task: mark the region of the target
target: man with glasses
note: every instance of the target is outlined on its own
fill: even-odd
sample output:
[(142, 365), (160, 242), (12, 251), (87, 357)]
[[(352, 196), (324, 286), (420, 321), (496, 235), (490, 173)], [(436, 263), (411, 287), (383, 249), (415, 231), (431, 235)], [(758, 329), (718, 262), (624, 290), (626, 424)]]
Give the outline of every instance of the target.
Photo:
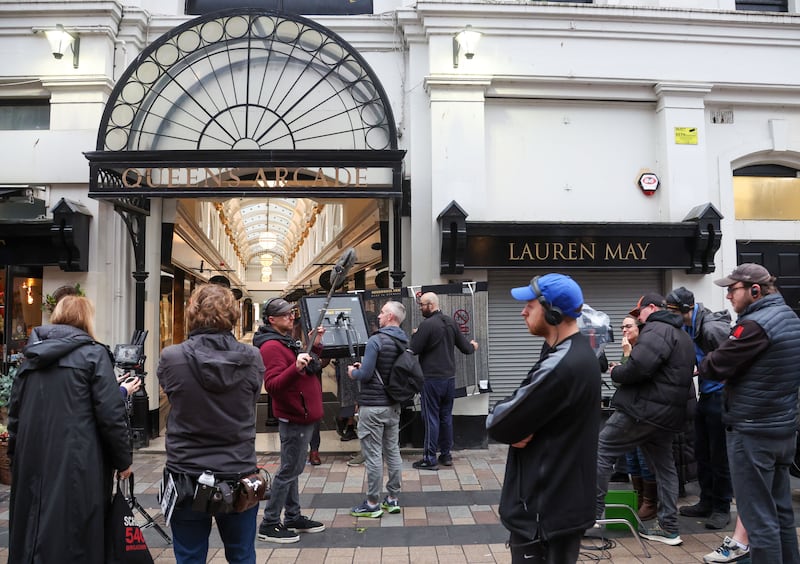
[[(422, 459), (413, 463), (413, 468), (438, 471), (438, 463), (447, 466), (453, 465), (451, 452), (453, 440), (452, 412), (455, 394), (455, 360), (454, 345), (464, 354), (472, 354), (478, 349), (478, 343), (474, 339), (469, 342), (451, 317), (443, 315), (439, 307), (439, 298), (435, 293), (429, 292), (422, 295), (419, 302), (420, 310), (425, 319), (411, 337), (410, 349), (418, 355), (425, 378), (421, 401), (421, 411), (425, 428), (424, 454)], [(437, 461), (437, 452), (441, 453)]]
[(755, 564), (800, 562), (793, 512), (789, 468), (795, 453), (798, 409), (797, 405), (800, 382), (800, 363), (797, 356), (800, 349), (800, 319), (787, 305), (775, 286), (775, 278), (760, 264), (746, 263), (737, 267), (730, 275), (714, 282), (727, 289), (727, 297), (738, 316), (729, 338), (715, 350), (707, 354), (698, 369), (703, 378), (726, 382), (722, 418), (727, 430), (726, 440), (732, 480), (740, 517), (749, 535), (751, 561)]
[(600, 433), (598, 449), (596, 518), (602, 518), (605, 508), (605, 498), (612, 466), (617, 457), (640, 447), (656, 480), (659, 504), (656, 525), (641, 532), (645, 538), (674, 546), (682, 543), (678, 529), (677, 506), (679, 486), (672, 448), (673, 436), (682, 429), (685, 420), (687, 399), (695, 364), (694, 347), (690, 338), (682, 329), (682, 317), (666, 311), (665, 297), (655, 293), (649, 293), (642, 296), (630, 314), (644, 324), (626, 363), (613, 365), (610, 377), (618, 388), (611, 402), (615, 410)]
[[(298, 479), (304, 468), (308, 449), (315, 422), (319, 421), (323, 415), (321, 380), (312, 372), (307, 372), (306, 368), (312, 359), (311, 355), (301, 351), (301, 344), (292, 337), (295, 313), (291, 304), (280, 298), (273, 298), (264, 305), (263, 324), (253, 338), (253, 345), (259, 348), (265, 367), (264, 384), (273, 401), (273, 410), (278, 419), (281, 448), (281, 465), (272, 482), (271, 492), (258, 533), (259, 540), (281, 544), (299, 542), (299, 533), (317, 533), (325, 530), (325, 525), (301, 515), (298, 485)], [(325, 331), (322, 326), (308, 336), (316, 341), (313, 350), (318, 355), (321, 351), (321, 339)], [(285, 510), (284, 521), (281, 523), (281, 512)]]

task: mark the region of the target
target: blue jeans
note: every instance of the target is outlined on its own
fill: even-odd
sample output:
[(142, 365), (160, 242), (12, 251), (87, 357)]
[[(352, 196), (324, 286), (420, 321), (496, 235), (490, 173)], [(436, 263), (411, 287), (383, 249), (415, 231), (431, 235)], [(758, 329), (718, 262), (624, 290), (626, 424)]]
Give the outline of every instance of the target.
[(796, 440), (794, 435), (784, 438), (774, 438), (742, 433), (728, 428), (727, 435), (728, 459), (736, 461), (730, 468), (740, 518), (748, 532), (752, 564), (796, 564), (800, 561), (792, 504), (789, 468), (794, 456)]
[(643, 453), (640, 448), (638, 448), (625, 454), (629, 474), (634, 477), (640, 477), (645, 481), (654, 481), (655, 477), (648, 467)]
[[(170, 524), (173, 537), (173, 551), (178, 564), (206, 564), (212, 516), (206, 513), (194, 511), (190, 507), (182, 508), (175, 507)], [(226, 560), (230, 563), (243, 564), (255, 564), (256, 560), (255, 546), (256, 524), (258, 505), (242, 513), (214, 514), (215, 521), (224, 546)]]
[(725, 427), (722, 422), (723, 391), (719, 390), (711, 393), (701, 393), (698, 400), (695, 421), (695, 456), (697, 464), (698, 483), (700, 487), (700, 503), (711, 508), (713, 512), (729, 513), (733, 492), (727, 452)]
[(314, 423), (303, 425), (279, 420), (279, 432), (281, 444), (281, 466), (273, 478), (271, 488), (271, 495), (264, 510), (263, 523), (268, 524), (274, 524), (281, 523), (281, 512), (285, 509), (284, 520), (291, 521), (298, 519), (301, 515), (298, 480), (304, 469), (307, 457), (309, 443), (314, 429)]
[(453, 443), (453, 436), (452, 413), (455, 394), (455, 377), (446, 379), (425, 379), (421, 401), (421, 411), (425, 428), (424, 455), (424, 460), (432, 464), (437, 464), (437, 450), (444, 457), (450, 457)]
[(380, 497), (383, 475), (383, 462), (385, 457), (388, 470), (388, 479), (386, 485), (389, 495), (396, 498), (399, 493), (401, 486), (402, 462), (399, 445), (399, 435), (400, 407), (398, 403), (391, 406), (360, 406), (357, 431), (365, 461), (368, 487), (367, 498), (370, 503), (374, 504), (380, 501)]
[(600, 432), (598, 446), (596, 518), (601, 518), (605, 509), (605, 499), (608, 489), (608, 484), (615, 459), (636, 447), (640, 447), (645, 456), (648, 466), (655, 475), (659, 502), (658, 509), (658, 522), (665, 531), (678, 533), (677, 504), (679, 485), (672, 449), (673, 433), (642, 422), (638, 422), (628, 415), (620, 411), (615, 411)]

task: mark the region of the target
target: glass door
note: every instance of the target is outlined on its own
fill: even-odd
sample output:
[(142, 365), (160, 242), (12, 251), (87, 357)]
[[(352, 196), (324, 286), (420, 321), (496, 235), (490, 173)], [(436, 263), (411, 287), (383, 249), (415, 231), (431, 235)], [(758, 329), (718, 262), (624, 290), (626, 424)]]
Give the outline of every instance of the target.
[(41, 325), (42, 321), (42, 304), (43, 300), (42, 283), (42, 267), (11, 266), (4, 269), (2, 293), (3, 341), (4, 362), (7, 365), (16, 365), (22, 360), (22, 352), (34, 327)]

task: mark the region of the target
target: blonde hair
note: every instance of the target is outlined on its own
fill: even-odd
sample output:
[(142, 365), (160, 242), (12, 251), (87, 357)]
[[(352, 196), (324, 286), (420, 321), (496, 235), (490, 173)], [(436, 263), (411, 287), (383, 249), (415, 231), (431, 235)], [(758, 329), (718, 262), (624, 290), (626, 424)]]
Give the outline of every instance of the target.
[(206, 328), (216, 329), (222, 331), (231, 331), (239, 319), (240, 313), (236, 300), (231, 290), (217, 284), (207, 284), (197, 288), (192, 294), (186, 309), (187, 319), (187, 327), (190, 332), (197, 329)]
[(67, 295), (59, 300), (50, 318), (52, 324), (70, 325), (84, 331), (93, 339), (95, 339), (94, 321), (95, 311), (93, 303), (87, 298), (74, 295)]

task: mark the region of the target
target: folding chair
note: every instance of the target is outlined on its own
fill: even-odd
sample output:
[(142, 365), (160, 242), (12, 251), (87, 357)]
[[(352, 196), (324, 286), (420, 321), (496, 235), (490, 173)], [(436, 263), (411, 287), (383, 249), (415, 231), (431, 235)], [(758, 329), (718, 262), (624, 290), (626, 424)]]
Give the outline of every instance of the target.
[[(628, 527), (641, 546), (644, 554), (646, 558), (651, 558), (651, 556), (637, 529), (626, 519), (620, 518), (604, 518), (602, 519), (597, 519), (595, 523), (602, 525), (615, 524), (624, 525)], [(606, 504), (606, 508), (610, 508), (625, 509), (631, 512), (640, 527), (644, 529), (644, 525), (640, 519), (637, 512), (633, 508), (628, 505), (622, 504)]]

